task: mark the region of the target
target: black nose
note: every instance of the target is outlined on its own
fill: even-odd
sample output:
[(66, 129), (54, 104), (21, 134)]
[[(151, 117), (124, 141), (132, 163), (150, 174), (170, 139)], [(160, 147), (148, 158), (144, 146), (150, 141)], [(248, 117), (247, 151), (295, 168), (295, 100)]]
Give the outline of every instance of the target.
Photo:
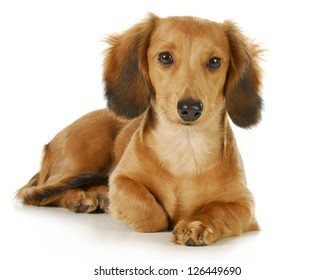
[(183, 100), (179, 102), (178, 103), (177, 110), (178, 108), (178, 113), (182, 119), (182, 120), (190, 122), (197, 120), (201, 115), (202, 114), (203, 106), (202, 102), (196, 100), (188, 99), (187, 100)]

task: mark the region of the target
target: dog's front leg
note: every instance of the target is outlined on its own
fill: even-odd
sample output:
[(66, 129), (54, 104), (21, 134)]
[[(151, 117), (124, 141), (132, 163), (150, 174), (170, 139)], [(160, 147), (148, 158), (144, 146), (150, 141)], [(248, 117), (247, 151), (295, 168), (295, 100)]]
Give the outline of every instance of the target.
[(140, 232), (154, 232), (163, 231), (168, 229), (168, 217), (166, 212), (153, 195), (143, 184), (134, 181), (124, 176), (115, 176), (110, 182), (109, 201), (110, 199), (110, 214), (123, 221), (131, 228)]
[(247, 206), (236, 203), (213, 203), (204, 207), (197, 213), (189, 219), (182, 220), (178, 222), (173, 231), (173, 241), (179, 244), (191, 246), (202, 246), (210, 244), (224, 237), (239, 235), (243, 232), (249, 230), (255, 230), (259, 228), (252, 213), (251, 209)]

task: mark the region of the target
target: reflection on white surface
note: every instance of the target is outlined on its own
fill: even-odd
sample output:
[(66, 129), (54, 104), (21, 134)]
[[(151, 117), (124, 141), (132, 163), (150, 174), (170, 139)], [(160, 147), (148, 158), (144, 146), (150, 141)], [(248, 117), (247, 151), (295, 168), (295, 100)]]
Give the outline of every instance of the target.
[[(218, 259), (231, 258), (251, 259), (256, 241), (259, 232), (246, 233), (239, 237), (227, 238), (211, 245), (201, 248), (188, 247), (175, 244), (171, 241), (171, 232), (147, 233), (137, 233), (130, 229), (123, 223), (105, 214), (77, 214), (61, 208), (37, 207), (15, 204), (11, 210), (13, 213), (11, 224), (14, 225), (15, 231), (13, 234), (17, 235), (17, 246), (24, 249), (28, 252), (36, 251), (43, 252), (43, 256), (49, 255), (53, 257), (83, 259), (93, 256), (117, 260), (124, 259), (136, 259), (140, 260), (147, 259)], [(22, 239), (22, 232), (24, 232), (24, 239)]]

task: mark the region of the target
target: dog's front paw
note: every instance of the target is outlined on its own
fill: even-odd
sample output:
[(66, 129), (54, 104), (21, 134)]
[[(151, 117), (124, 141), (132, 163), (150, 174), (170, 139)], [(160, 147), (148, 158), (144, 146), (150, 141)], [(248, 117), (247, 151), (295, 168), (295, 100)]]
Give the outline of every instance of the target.
[(173, 235), (173, 241), (177, 243), (182, 245), (193, 246), (204, 246), (212, 243), (216, 241), (214, 230), (213, 228), (209, 226), (204, 224), (200, 221), (195, 221), (189, 222), (182, 220), (175, 227), (172, 233)]

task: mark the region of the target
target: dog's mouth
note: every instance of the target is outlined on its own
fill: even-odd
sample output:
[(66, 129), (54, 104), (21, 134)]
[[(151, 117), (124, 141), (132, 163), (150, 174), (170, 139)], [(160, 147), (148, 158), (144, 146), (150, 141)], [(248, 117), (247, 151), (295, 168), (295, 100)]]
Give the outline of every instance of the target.
[(184, 126), (191, 126), (195, 124), (192, 122), (188, 122), (182, 121), (178, 123)]

